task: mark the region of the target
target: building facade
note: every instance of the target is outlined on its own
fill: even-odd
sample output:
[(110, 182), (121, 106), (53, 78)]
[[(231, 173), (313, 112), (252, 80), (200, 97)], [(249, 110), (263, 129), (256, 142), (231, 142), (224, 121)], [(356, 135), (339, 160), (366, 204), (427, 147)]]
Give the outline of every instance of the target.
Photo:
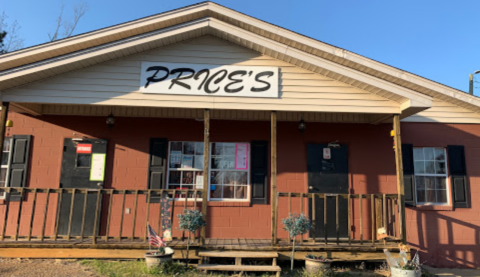
[(187, 235), (178, 230), (177, 214), (186, 209), (198, 209), (205, 213), (208, 224), (205, 230), (198, 232), (198, 247), (214, 247), (216, 239), (235, 250), (235, 241), (251, 250), (288, 251), (288, 237), (280, 221), (290, 213), (306, 213), (314, 225), (312, 231), (301, 238), (305, 251), (318, 251), (340, 260), (381, 259), (383, 247), (398, 251), (398, 243), (407, 243), (429, 265), (479, 268), (480, 207), (475, 200), (479, 195), (477, 169), (480, 165), (480, 100), (476, 97), (242, 14), (211, 2), (210, 1), (0, 56), (0, 84), (4, 129), (1, 178), (4, 186), (0, 208), (3, 256), (15, 256), (15, 250), (28, 242), (42, 251), (64, 244), (73, 249), (115, 244), (116, 249), (144, 249), (147, 224), (174, 241)]

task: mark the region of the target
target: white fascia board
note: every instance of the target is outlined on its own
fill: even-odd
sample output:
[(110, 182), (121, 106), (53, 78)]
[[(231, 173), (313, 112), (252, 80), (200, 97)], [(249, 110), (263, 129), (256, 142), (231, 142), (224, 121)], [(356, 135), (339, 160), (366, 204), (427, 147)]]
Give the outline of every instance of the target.
[(138, 45), (183, 33), (197, 29), (208, 27), (208, 18), (204, 18), (198, 20), (185, 23), (156, 31), (117, 41), (104, 45), (95, 47), (59, 57), (50, 59), (43, 61), (30, 64), (17, 68), (4, 71), (0, 76), (0, 82), (13, 78), (42, 71), (48, 69), (82, 60), (87, 58), (91, 58)]

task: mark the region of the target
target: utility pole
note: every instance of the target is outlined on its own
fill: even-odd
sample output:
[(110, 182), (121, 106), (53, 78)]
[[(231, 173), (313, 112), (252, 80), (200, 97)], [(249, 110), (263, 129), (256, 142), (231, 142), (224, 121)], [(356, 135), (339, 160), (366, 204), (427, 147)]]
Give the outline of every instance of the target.
[(474, 87), (473, 80), (473, 76), (478, 73), (480, 73), (480, 70), (475, 71), (472, 75), (471, 73), (469, 76), (469, 94), (473, 95)]

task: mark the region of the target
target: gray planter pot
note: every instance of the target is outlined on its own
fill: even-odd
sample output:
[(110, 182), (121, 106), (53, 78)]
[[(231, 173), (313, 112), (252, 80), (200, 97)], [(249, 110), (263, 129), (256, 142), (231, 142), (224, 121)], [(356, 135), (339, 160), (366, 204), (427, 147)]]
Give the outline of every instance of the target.
[(422, 275), (422, 274), (421, 270), (416, 270), (418, 271), (412, 270), (405, 270), (398, 268), (394, 268), (392, 267), (390, 268), (391, 272), (391, 277), (421, 277)]
[(162, 255), (156, 255), (157, 251), (149, 251), (144, 255), (147, 267), (147, 268), (151, 269), (152, 268), (158, 267), (163, 263), (171, 261), (173, 256), (174, 252), (171, 248), (166, 248), (165, 251), (166, 253)]
[(322, 269), (329, 269), (331, 266), (332, 261), (322, 261), (313, 259), (305, 258), (305, 267), (307, 272), (312, 273)]

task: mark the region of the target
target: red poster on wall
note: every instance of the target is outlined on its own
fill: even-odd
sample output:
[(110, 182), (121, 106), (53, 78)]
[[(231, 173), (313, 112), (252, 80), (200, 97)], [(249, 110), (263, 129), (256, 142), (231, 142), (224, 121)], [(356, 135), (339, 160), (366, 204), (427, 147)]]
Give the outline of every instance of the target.
[(92, 145), (90, 144), (78, 144), (76, 149), (76, 153), (87, 154), (91, 154), (92, 152)]

